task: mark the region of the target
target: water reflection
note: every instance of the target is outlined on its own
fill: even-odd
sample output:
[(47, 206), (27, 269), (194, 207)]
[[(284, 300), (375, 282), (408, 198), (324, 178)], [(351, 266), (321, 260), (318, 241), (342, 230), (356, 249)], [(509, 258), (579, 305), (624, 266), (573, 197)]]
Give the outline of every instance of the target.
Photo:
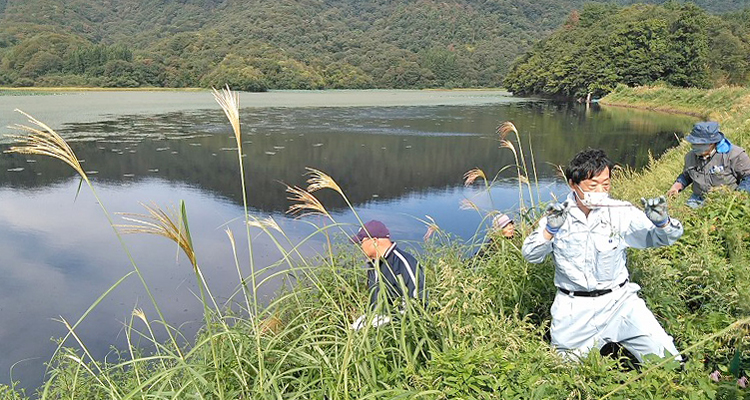
[[(521, 132), (523, 147), (531, 140), (539, 169), (543, 196), (563, 189), (555, 179), (555, 165), (566, 163), (573, 154), (585, 147), (603, 147), (617, 163), (638, 168), (676, 142), (674, 134), (688, 131), (692, 118), (627, 110), (591, 109), (569, 104), (531, 102), (482, 106), (244, 109), (241, 116), (249, 201), (254, 213), (274, 215), (292, 241), (305, 237), (313, 228), (282, 216), (289, 205), (283, 183), (304, 186), (304, 167), (311, 166), (333, 175), (365, 219), (376, 218), (385, 221), (398, 241), (417, 244), (426, 229), (418, 219), (430, 214), (445, 231), (467, 239), (480, 228), (481, 216), (473, 211), (458, 211), (459, 200), (469, 197), (481, 207), (511, 210), (517, 206), (517, 185), (511, 168), (500, 175), (503, 180), (492, 192), (492, 203), (482, 190), (462, 187), (462, 175), (477, 166), (491, 175), (514, 162), (512, 152), (500, 148), (494, 132), (500, 121), (512, 120)], [(47, 339), (66, 334), (62, 325), (52, 319), (62, 316), (73, 321), (132, 267), (91, 193), (85, 187), (77, 198), (78, 178), (61, 162), (38, 157), (4, 154), (0, 161), (0, 247), (4, 260), (0, 268), (0, 382), (8, 383), (10, 367), (18, 360), (37, 358), (14, 366), (13, 376), (29, 388), (38, 385), (54, 344)], [(159, 115), (120, 116), (93, 122), (68, 124), (55, 128), (72, 142), (72, 147), (91, 176), (105, 206), (112, 212), (144, 212), (137, 202), (153, 202), (164, 207), (185, 199), (199, 259), (214, 293), (224, 300), (237, 289), (237, 273), (224, 227), (244, 233), (236, 142), (222, 112), (212, 111), (173, 112)], [(170, 322), (180, 326), (190, 339), (202, 318), (193, 273), (185, 258), (174, 259), (177, 251), (172, 243), (155, 237), (129, 236), (124, 239)], [(152, 320), (156, 317), (138, 280), (130, 279), (108, 296), (77, 331), (97, 357), (104, 357), (111, 344), (124, 347), (122, 328), (134, 307), (143, 307)], [(271, 265), (280, 255), (271, 241), (261, 235), (253, 237), (257, 265)], [(341, 200), (323, 191), (320, 196), (339, 222), (354, 222)], [(313, 239), (302, 251), (313, 256), (322, 250), (322, 239)], [(274, 285), (268, 285), (260, 295), (272, 296)], [(247, 265), (247, 254), (240, 254), (241, 265)]]
[[(463, 107), (338, 108), (246, 110), (242, 115), (244, 133), (243, 146), (251, 207), (267, 212), (281, 212), (288, 207), (283, 184), (302, 184), (304, 168), (310, 166), (323, 170), (335, 178), (355, 203), (364, 203), (374, 198), (393, 199), (409, 192), (419, 192), (460, 184), (461, 177), (469, 168), (478, 167), (490, 174), (514, 163), (513, 154), (506, 149), (501, 150), (494, 132), (499, 122), (512, 120), (521, 132), (524, 147), (531, 141), (541, 177), (553, 177), (556, 164), (563, 164), (576, 152), (586, 147), (603, 147), (618, 164), (637, 167), (647, 162), (649, 153), (657, 155), (675, 143), (675, 134), (686, 130), (692, 122), (690, 118), (625, 110), (605, 110), (589, 111), (577, 105), (546, 103), (521, 103), (507, 105)], [(222, 113), (216, 112), (177, 113), (139, 118), (125, 116), (102, 122), (66, 125), (59, 131), (73, 140), (73, 148), (95, 180), (113, 184), (123, 184), (154, 177), (198, 187), (237, 202), (241, 200), (235, 141)], [(6, 171), (4, 185), (17, 188), (45, 187), (70, 177), (72, 173), (57, 162), (16, 155), (2, 157), (0, 170)], [(324, 199), (334, 210), (344, 205), (338, 198), (332, 196)], [(510, 167), (501, 176), (507, 178), (515, 176)]]

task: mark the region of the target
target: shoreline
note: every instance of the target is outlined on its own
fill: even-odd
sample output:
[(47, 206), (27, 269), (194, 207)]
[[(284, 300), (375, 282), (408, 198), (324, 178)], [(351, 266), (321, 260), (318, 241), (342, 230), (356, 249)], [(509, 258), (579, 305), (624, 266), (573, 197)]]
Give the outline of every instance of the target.
[(675, 114), (686, 115), (695, 117), (703, 119), (708, 119), (708, 116), (697, 112), (690, 111), (674, 108), (653, 106), (633, 104), (622, 103), (606, 102), (599, 101), (599, 104), (606, 106), (625, 108), (643, 110), (645, 111), (662, 112), (670, 114)]

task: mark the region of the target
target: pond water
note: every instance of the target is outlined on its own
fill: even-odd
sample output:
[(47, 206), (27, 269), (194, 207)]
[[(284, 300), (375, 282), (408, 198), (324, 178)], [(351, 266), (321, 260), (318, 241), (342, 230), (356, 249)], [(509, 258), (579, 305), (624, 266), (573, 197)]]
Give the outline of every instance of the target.
[[(529, 137), (540, 176), (539, 193), (543, 202), (566, 191), (554, 170), (584, 147), (603, 147), (617, 164), (637, 168), (675, 144), (694, 122), (693, 118), (626, 109), (588, 108), (583, 105), (514, 98), (503, 91), (331, 91), (240, 94), (248, 202), (253, 216), (274, 218), (294, 244), (315, 230), (307, 222), (324, 223), (318, 216), (295, 220), (284, 214), (290, 205), (284, 184), (305, 187), (305, 167), (314, 167), (328, 173), (339, 183), (363, 220), (380, 219), (388, 225), (395, 239), (418, 253), (428, 215), (447, 233), (467, 242), (484, 229), (482, 214), (494, 209), (512, 214), (519, 206), (518, 184), (515, 178), (513, 152), (500, 147), (495, 130), (502, 121), (512, 120), (519, 130), (527, 158)], [(236, 143), (227, 120), (209, 92), (89, 92), (42, 96), (0, 96), (0, 121), (5, 125), (27, 122), (12, 109), (21, 108), (65, 136), (91, 178), (101, 202), (116, 224), (126, 223), (118, 213), (145, 213), (141, 203), (167, 208), (185, 202), (197, 256), (215, 296), (229, 303), (239, 281), (226, 229), (232, 229), (240, 242), (245, 233)], [(0, 274), (0, 384), (20, 379), (22, 387), (35, 388), (42, 382), (44, 367), (56, 345), (50, 339), (66, 334), (61, 318), (74, 323), (98, 297), (133, 267), (93, 193), (85, 185), (78, 193), (79, 179), (66, 164), (37, 156), (3, 154), (0, 158)], [(170, 323), (180, 327), (189, 339), (200, 325), (202, 311), (191, 266), (171, 241), (155, 236), (129, 235), (122, 238)], [(96, 358), (106, 357), (110, 344), (124, 349), (126, 325), (134, 308), (143, 308), (150, 320), (157, 318), (138, 279), (132, 276), (107, 296), (76, 330)], [(256, 266), (269, 265), (279, 260), (280, 253), (266, 236), (254, 231), (253, 253)], [(321, 191), (320, 198), (337, 222), (352, 223), (356, 220), (342, 199)], [(500, 177), (488, 194), (480, 185), (463, 187), (462, 174), (475, 167)], [(325, 237), (312, 237), (302, 251), (311, 257), (325, 251)], [(238, 245), (240, 264), (248, 269), (247, 245)], [(469, 199), (483, 212), (459, 209), (460, 202)], [(275, 287), (271, 284), (259, 289), (263, 299), (273, 295)], [(0, 151), (8, 148), (9, 140), (0, 141)]]

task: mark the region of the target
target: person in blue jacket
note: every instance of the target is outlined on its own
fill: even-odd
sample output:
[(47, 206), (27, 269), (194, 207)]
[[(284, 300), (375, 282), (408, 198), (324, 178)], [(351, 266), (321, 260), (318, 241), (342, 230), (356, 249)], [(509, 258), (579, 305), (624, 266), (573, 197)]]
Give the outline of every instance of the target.
[[(390, 322), (391, 318), (387, 314), (383, 314), (390, 305), (400, 305), (405, 296), (425, 302), (428, 294), (425, 288), (425, 274), (416, 259), (410, 254), (398, 248), (396, 243), (391, 241), (389, 229), (381, 222), (376, 220), (370, 220), (350, 239), (354, 243), (359, 244), (364, 254), (367, 258), (368, 282), (370, 293), (369, 309), (376, 314), (371, 324), (376, 327)], [(356, 330), (363, 328), (367, 316), (363, 315), (351, 326)], [(382, 302), (389, 302), (388, 306)]]
[(692, 194), (686, 204), (695, 208), (703, 204), (705, 193), (716, 187), (725, 186), (733, 190), (742, 190), (750, 193), (750, 158), (742, 147), (732, 144), (720, 130), (717, 122), (710, 121), (696, 123), (691, 132), (685, 139), (692, 145), (692, 150), (685, 155), (684, 169), (667, 193), (668, 196), (674, 196), (692, 183)]

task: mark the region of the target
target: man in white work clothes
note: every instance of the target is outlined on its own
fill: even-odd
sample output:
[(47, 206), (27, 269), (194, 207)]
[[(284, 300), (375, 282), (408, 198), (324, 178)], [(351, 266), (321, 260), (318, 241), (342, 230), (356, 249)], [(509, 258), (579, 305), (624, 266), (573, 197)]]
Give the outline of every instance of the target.
[(530, 263), (541, 263), (551, 252), (555, 265), (554, 284), (558, 289), (551, 311), (551, 343), (565, 357), (583, 357), (593, 348), (599, 349), (609, 342), (618, 342), (641, 361), (648, 353), (663, 357), (668, 353), (681, 360), (672, 338), (664, 330), (638, 294), (640, 286), (629, 281), (629, 275), (626, 265), (626, 247), (647, 248), (673, 244), (684, 233), (680, 221), (669, 217), (665, 198), (642, 199), (645, 211), (640, 210), (627, 202), (609, 198), (610, 175), (613, 165), (602, 150), (588, 149), (576, 154), (565, 173), (572, 191), (563, 202), (550, 204), (537, 229), (525, 239), (522, 249), (523, 255)]

